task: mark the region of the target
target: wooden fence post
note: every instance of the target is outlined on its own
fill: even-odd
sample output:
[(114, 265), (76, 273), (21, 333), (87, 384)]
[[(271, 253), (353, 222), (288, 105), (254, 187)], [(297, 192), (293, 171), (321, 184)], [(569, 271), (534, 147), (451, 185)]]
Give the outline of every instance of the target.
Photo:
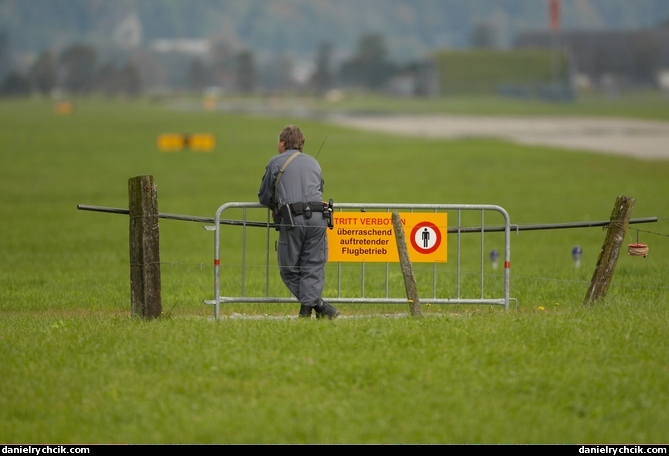
[(624, 196), (618, 196), (611, 215), (606, 237), (598, 258), (596, 267), (591, 280), (590, 285), (585, 297), (584, 305), (592, 303), (598, 299), (605, 297), (612, 279), (619, 255), (622, 247), (629, 222), (635, 201), (635, 199)]
[(159, 224), (157, 194), (156, 187), (152, 176), (139, 176), (129, 179), (128, 183), (129, 203), (129, 240), (130, 262), (131, 300), (131, 315), (149, 319), (159, 317), (162, 311), (161, 302), (160, 258), (159, 245)]
[(417, 289), (416, 281), (411, 262), (409, 258), (408, 251), (403, 228), (399, 214), (393, 211), (392, 218), (397, 244), (401, 268), (404, 278), (406, 292), (409, 303), (410, 312), (412, 316), (422, 316), (420, 304), (420, 300)]

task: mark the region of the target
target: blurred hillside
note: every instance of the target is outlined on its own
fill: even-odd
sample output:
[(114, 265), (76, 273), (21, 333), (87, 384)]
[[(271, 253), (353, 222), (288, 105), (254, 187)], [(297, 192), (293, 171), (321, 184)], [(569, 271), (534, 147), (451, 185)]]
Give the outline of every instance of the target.
[[(425, 67), (426, 57), (437, 51), (479, 48), (506, 50), (514, 48), (519, 38), (533, 32), (550, 33), (548, 0), (145, 0), (0, 0), (0, 77), (6, 92), (19, 93), (62, 86), (74, 92), (85, 92), (92, 87), (106, 91), (131, 93), (158, 87), (201, 89), (211, 86), (248, 92), (261, 88), (269, 90), (289, 88), (310, 82), (312, 88), (321, 89), (332, 86), (332, 81), (375, 88), (385, 87), (392, 76), (396, 90), (402, 91), (408, 77), (415, 81), (431, 69)], [(669, 0), (560, 0), (560, 29), (562, 33), (648, 30), (669, 22)]]

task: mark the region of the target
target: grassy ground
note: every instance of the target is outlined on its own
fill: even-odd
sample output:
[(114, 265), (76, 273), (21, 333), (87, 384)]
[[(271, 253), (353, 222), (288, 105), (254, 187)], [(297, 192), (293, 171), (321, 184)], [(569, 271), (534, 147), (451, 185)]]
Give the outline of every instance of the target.
[[(665, 277), (669, 259), (667, 191), (669, 163), (517, 145), (491, 140), (422, 141), (358, 132), (285, 116), (268, 118), (169, 109), (165, 104), (81, 99), (71, 115), (56, 115), (49, 101), (0, 103), (0, 343), (0, 442), (14, 443), (666, 443), (666, 423), (669, 418), (667, 322), (669, 315)], [(507, 313), (498, 308), (463, 306), (429, 306), (420, 320), (407, 317), (405, 307), (341, 305), (345, 317), (337, 321), (297, 321), (295, 305), (229, 305), (220, 322), (212, 321), (212, 308), (201, 303), (212, 295), (212, 238), (200, 223), (160, 221), (164, 319), (146, 323), (129, 317), (128, 217), (77, 211), (77, 203), (127, 208), (127, 180), (133, 176), (152, 174), (158, 186), (160, 211), (212, 217), (217, 207), (229, 201), (254, 201), (264, 166), (274, 152), (276, 134), (286, 123), (298, 122), (307, 134), (307, 152), (314, 153), (327, 136), (319, 158), (325, 172), (326, 196), (341, 202), (481, 203), (502, 205), (516, 224), (607, 220), (618, 194), (636, 198), (634, 217), (659, 216), (659, 223), (634, 226), (651, 251), (647, 258), (621, 255), (607, 299), (592, 306), (581, 305), (605, 234), (600, 228), (523, 232), (512, 237), (511, 295), (518, 301)], [(155, 140), (163, 132), (212, 132), (218, 144), (212, 153), (158, 153)], [(620, 100), (612, 112), (641, 112), (637, 102)], [(643, 116), (666, 118), (662, 105), (652, 104)], [(570, 254), (575, 244), (584, 249), (580, 268), (576, 268)], [(637, 231), (630, 230), (625, 243), (636, 242)]]

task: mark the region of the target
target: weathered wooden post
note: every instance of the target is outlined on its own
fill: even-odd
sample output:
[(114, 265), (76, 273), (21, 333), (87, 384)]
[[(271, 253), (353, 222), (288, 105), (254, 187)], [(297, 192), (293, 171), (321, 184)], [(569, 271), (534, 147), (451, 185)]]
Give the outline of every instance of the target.
[(392, 218), (400, 261), (401, 268), (404, 278), (405, 286), (410, 312), (412, 316), (422, 316), (420, 304), (420, 300), (417, 289), (416, 281), (411, 262), (409, 258), (408, 251), (403, 228), (399, 214), (393, 211)]
[(624, 196), (619, 196), (616, 200), (610, 219), (606, 237), (598, 258), (596, 267), (584, 300), (584, 305), (590, 304), (600, 298), (605, 297), (612, 279), (617, 262), (623, 243), (635, 201), (635, 199)]
[(128, 183), (129, 201), (129, 241), (130, 263), (131, 299), (131, 315), (149, 319), (159, 317), (162, 311), (161, 304), (161, 286), (159, 240), (159, 224), (157, 194), (156, 187), (152, 176), (139, 176), (129, 179)]

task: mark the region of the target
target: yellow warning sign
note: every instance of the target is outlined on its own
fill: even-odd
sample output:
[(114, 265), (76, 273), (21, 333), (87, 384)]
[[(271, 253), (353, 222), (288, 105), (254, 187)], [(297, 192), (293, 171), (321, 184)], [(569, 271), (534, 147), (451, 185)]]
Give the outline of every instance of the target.
[(210, 134), (162, 134), (157, 137), (157, 146), (159, 150), (166, 152), (173, 152), (185, 149), (189, 149), (192, 151), (208, 152), (214, 149), (216, 142), (214, 136)]
[(189, 135), (186, 139), (188, 148), (193, 151), (203, 151), (207, 152), (213, 150), (215, 146), (215, 139), (213, 135), (209, 134), (195, 134)]
[[(364, 212), (360, 213), (334, 212), (334, 228), (328, 231), (329, 262), (400, 262), (391, 212)], [(414, 262), (447, 262), (447, 213), (417, 213), (399, 213), (403, 228), (410, 260)]]
[(55, 112), (62, 115), (69, 114), (73, 112), (74, 110), (74, 104), (68, 101), (59, 101), (55, 106)]
[(203, 101), (203, 103), (204, 109), (209, 110), (213, 110), (215, 109), (217, 105), (217, 101), (215, 96), (206, 96)]
[(157, 146), (159, 150), (164, 151), (181, 151), (184, 147), (184, 142), (182, 134), (162, 134), (158, 136), (157, 142)]

